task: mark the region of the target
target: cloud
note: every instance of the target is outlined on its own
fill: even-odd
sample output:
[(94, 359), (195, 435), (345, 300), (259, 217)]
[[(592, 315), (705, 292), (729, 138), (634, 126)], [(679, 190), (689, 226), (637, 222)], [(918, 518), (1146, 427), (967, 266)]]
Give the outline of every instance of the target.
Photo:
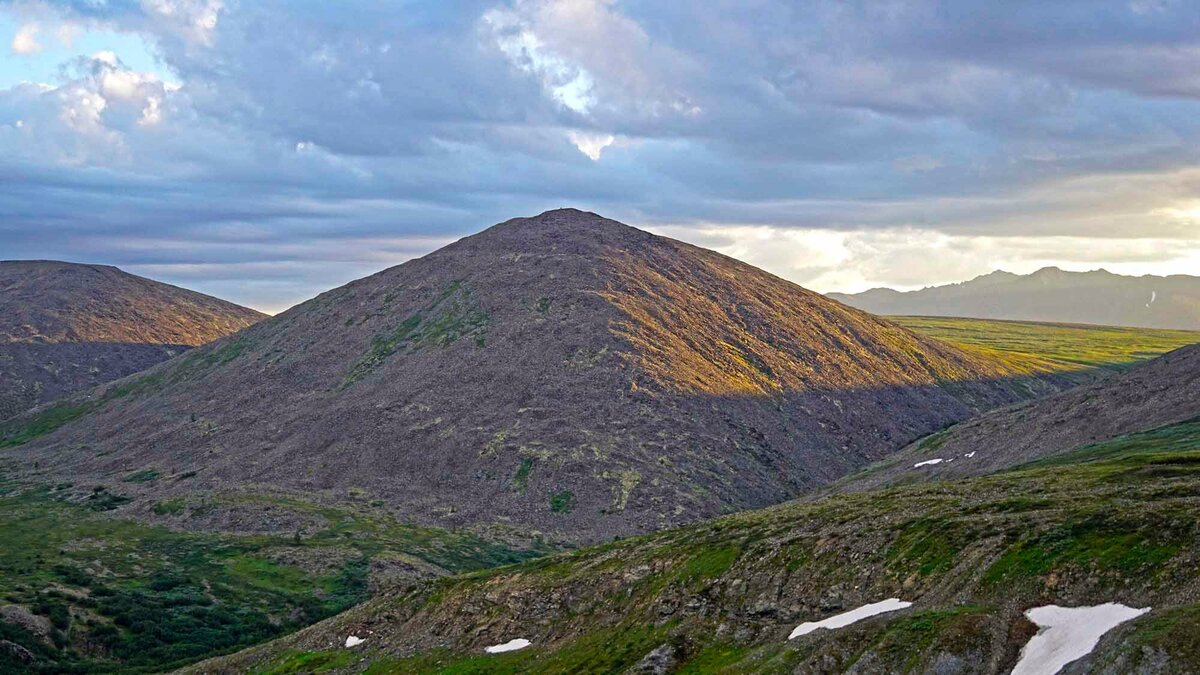
[(40, 26), (36, 23), (28, 23), (21, 26), (13, 38), (11, 44), (11, 50), (16, 54), (26, 56), (36, 54), (42, 50), (42, 46), (37, 40), (37, 35), (40, 30)]
[(568, 135), (572, 143), (585, 155), (594, 161), (598, 161), (604, 149), (612, 145), (616, 138), (610, 134), (594, 134), (575, 131), (570, 131)]
[[(55, 77), (0, 90), (0, 247), (11, 256), (93, 257), (233, 291), (233, 298), (276, 308), (505, 218), (569, 204), (721, 246), (775, 271), (818, 285), (939, 283), (1027, 259), (1072, 264), (1177, 268), (1200, 239), (1193, 209), (1200, 197), (1199, 6), (1187, 2), (1035, 3), (1001, 9), (986, 0), (887, 3), (783, 2), (642, 3), (613, 0), (469, 0), (453, 3), (416, 3), (181, 0), (0, 0), (0, 13), (72, 47)], [(138, 35), (158, 61), (131, 67), (119, 47), (87, 47), (99, 35)], [(336, 274), (315, 271), (323, 254), (336, 256)]]
[(1153, 274), (1194, 273), (1200, 263), (1200, 242), (1147, 238), (1117, 240), (1091, 237), (1041, 237), (953, 235), (933, 230), (909, 228), (843, 231), (777, 228), (768, 226), (709, 225), (703, 226), (659, 226), (654, 231), (701, 245), (776, 272), (783, 277), (817, 291), (858, 292), (883, 285), (903, 290), (961, 281), (1001, 269), (1024, 275), (1050, 265), (1083, 272), (1103, 267), (1113, 272), (1136, 275)]

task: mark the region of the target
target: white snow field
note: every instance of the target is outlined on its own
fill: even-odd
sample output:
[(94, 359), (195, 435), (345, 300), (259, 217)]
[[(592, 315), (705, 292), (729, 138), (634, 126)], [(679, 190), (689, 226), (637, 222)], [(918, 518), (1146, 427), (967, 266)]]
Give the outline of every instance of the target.
[(912, 603), (893, 598), (879, 602), (869, 604), (847, 612), (833, 616), (817, 622), (809, 622), (803, 623), (796, 627), (789, 636), (788, 640), (822, 629), (835, 629), (847, 626), (861, 620), (877, 615), (896, 611), (910, 607)]
[(913, 464), (913, 468), (918, 468), (922, 466), (931, 465), (935, 465), (944, 461), (943, 459), (939, 458), (927, 460)]
[(485, 652), (494, 654), (518, 650), (530, 646), (532, 642), (523, 638), (518, 638), (502, 644), (490, 646), (485, 648)]
[(1041, 629), (1024, 647), (1011, 675), (1054, 675), (1069, 663), (1085, 656), (1091, 652), (1104, 634), (1120, 624), (1149, 612), (1150, 608), (1136, 609), (1113, 602), (1091, 607), (1066, 608), (1053, 605), (1039, 607), (1028, 610), (1025, 615)]

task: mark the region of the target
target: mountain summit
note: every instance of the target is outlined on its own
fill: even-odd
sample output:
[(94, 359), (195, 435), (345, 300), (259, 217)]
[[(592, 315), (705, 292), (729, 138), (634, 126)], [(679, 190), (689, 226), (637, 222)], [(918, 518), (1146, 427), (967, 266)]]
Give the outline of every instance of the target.
[(427, 255), (331, 291), (245, 330), (75, 403), (73, 421), (56, 430), (39, 417), (0, 427), (0, 443), (27, 443), (19, 452), (32, 466), (54, 457), (55, 472), (101, 482), (118, 480), (133, 467), (190, 478), (129, 487), (155, 492), (246, 489), (299, 490), (335, 499), (372, 498), (429, 523), (471, 526), (493, 525), (549, 533), (575, 541), (593, 541), (779, 502), (872, 461), (922, 435), (977, 412), (1057, 387), (1057, 382), (1020, 376), (1005, 365), (921, 336), (727, 257), (581, 211), (565, 209), (505, 222)]
[(1056, 267), (1046, 267), (1025, 276), (998, 271), (965, 282), (904, 292), (881, 288), (851, 295), (831, 293), (830, 298), (875, 314), (965, 317), (1192, 330), (1200, 329), (1200, 277), (1178, 275), (1165, 277), (1149, 276), (1136, 277), (1117, 275), (1102, 269), (1089, 272), (1069, 272)]
[(0, 261), (0, 421), (42, 402), (140, 371), (191, 348), (232, 333), (264, 318), (265, 314), (202, 294), (123, 272), (116, 267), (49, 261)]

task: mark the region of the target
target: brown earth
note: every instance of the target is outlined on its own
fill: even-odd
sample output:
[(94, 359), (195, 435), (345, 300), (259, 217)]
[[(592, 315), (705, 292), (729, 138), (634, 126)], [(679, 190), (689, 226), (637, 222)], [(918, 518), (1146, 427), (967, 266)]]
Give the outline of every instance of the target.
[[(199, 472), (188, 484), (218, 491), (233, 487), (296, 490), (334, 500), (352, 492), (440, 526), (509, 525), (578, 542), (601, 540), (780, 502), (876, 460), (915, 439), (978, 412), (1056, 390), (1065, 384), (1051, 376), (1031, 377), (835, 302), (736, 260), (574, 209), (505, 222), (433, 253), (333, 290), (257, 325), (72, 403), (88, 414), (21, 447), (16, 458), (48, 475), (106, 482), (159, 496), (181, 488), (177, 482), (119, 483), (130, 471)], [(45, 431), (46, 414), (0, 426), (0, 439), (24, 441)]]
[(264, 318), (260, 312), (196, 292), (127, 273), (115, 267), (48, 261), (0, 261), (0, 343), (106, 343), (198, 346), (238, 331)]
[(132, 275), (113, 267), (46, 261), (0, 261), (0, 420), (71, 393), (130, 375), (195, 347), (237, 331), (265, 317), (259, 312), (202, 294)]

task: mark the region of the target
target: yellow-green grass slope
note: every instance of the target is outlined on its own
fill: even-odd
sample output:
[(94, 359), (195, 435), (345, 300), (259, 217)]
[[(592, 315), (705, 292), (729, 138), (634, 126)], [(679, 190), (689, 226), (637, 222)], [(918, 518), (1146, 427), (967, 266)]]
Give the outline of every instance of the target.
[(1076, 375), (1085, 380), (1089, 376), (1122, 369), (1190, 344), (1200, 342), (1200, 332), (1191, 331), (961, 318), (905, 316), (889, 316), (890, 320), (916, 332), (948, 342), (961, 349), (997, 359), (1030, 373), (1047, 372)]
[[(963, 481), (888, 489), (781, 506), (389, 593), (295, 635), (199, 666), (198, 672), (542, 673), (619, 672), (656, 658), (676, 672), (932, 672), (1003, 673), (1012, 668), (1022, 646), (1037, 629), (1022, 616), (1027, 608), (1048, 604), (1075, 606), (1117, 602), (1153, 611), (1108, 633), (1082, 667), (1089, 673), (1196, 672), (1200, 666), (1200, 423), (1189, 422), (1091, 446), (1043, 465)], [(788, 641), (794, 626), (894, 596), (914, 602), (913, 608)], [(516, 638), (531, 639), (532, 647), (503, 655), (485, 655), (484, 647)], [(350, 634), (366, 639), (356, 648), (343, 647)]]

